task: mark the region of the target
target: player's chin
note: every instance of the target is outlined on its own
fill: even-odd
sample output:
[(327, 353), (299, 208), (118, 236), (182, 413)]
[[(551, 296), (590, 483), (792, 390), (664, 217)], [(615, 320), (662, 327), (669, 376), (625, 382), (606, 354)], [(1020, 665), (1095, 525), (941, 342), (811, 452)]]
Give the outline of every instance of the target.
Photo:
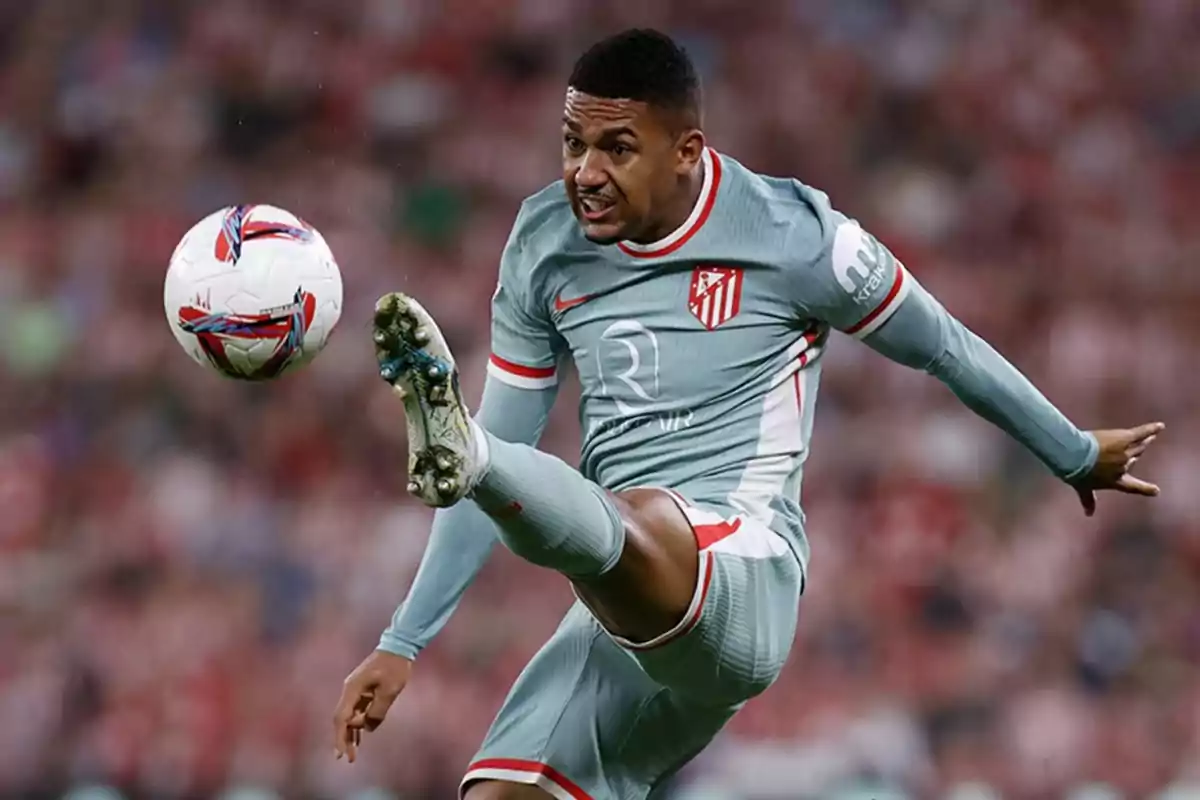
[(580, 220), (580, 224), (585, 237), (591, 242), (602, 245), (611, 245), (621, 241), (625, 238), (624, 234), (625, 226), (617, 223), (599, 222), (590, 222), (586, 220)]

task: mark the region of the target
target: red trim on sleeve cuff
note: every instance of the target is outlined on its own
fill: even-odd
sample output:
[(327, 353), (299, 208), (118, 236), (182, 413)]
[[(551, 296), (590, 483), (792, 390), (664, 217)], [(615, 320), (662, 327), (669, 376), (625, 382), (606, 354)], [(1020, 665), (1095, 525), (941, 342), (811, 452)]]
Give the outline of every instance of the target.
[(490, 359), (491, 363), (500, 369), (511, 374), (521, 377), (535, 379), (542, 379), (555, 377), (557, 367), (529, 367), (509, 361), (495, 354), (491, 354)]

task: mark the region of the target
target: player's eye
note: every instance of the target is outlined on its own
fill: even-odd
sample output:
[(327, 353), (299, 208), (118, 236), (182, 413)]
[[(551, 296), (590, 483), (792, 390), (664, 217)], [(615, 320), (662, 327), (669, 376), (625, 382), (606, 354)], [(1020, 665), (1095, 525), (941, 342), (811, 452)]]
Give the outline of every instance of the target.
[(628, 145), (623, 143), (616, 143), (612, 148), (612, 152), (614, 156), (621, 157), (632, 152), (632, 148)]
[(567, 133), (564, 137), (564, 143), (568, 151), (573, 154), (579, 154), (583, 152), (585, 148), (584, 143), (576, 136)]

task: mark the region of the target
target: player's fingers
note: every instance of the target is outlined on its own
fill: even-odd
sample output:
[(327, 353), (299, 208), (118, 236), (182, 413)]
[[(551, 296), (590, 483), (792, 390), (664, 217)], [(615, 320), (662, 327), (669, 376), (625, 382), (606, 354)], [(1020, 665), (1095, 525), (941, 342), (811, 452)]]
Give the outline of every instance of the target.
[(355, 763), (358, 749), (361, 745), (363, 730), (365, 722), (365, 716), (361, 708), (357, 708), (346, 724), (344, 731), (344, 747), (348, 763)]
[(365, 709), (370, 700), (369, 696), (363, 696), (355, 707), (354, 712), (347, 726), (347, 759), (351, 764), (356, 761), (357, 753), (361, 745), (365, 721)]
[(335, 755), (339, 759), (348, 754), (348, 747), (351, 741), (351, 722), (356, 713), (370, 701), (370, 697), (359, 684), (357, 680), (347, 679), (344, 686), (333, 716)]
[(1135, 440), (1126, 446), (1125, 451), (1126, 455), (1140, 455), (1145, 452), (1156, 439), (1156, 436), (1151, 436), (1147, 438), (1139, 440)]
[(1095, 494), (1092, 490), (1080, 488), (1077, 493), (1085, 512), (1086, 516), (1090, 517), (1094, 515), (1096, 508)]
[(335, 722), (334, 743), (335, 758), (339, 760), (348, 755), (352, 740), (352, 730), (349, 724), (349, 720), (340, 720)]
[(353, 701), (347, 698), (348, 688), (343, 690), (343, 694), (336, 706), (333, 718), (334, 752), (337, 759), (342, 758), (346, 753), (346, 748), (348, 724), (353, 708)]
[(1150, 439), (1165, 430), (1165, 424), (1161, 422), (1151, 422), (1136, 427), (1130, 431), (1131, 439), (1133, 442), (1137, 442)]
[(348, 757), (350, 762), (354, 762), (354, 748), (357, 729), (354, 725), (351, 718), (338, 723), (335, 732), (335, 755), (337, 759)]
[(389, 710), (399, 693), (387, 693), (377, 692), (365, 710), (365, 726), (368, 731), (374, 731), (383, 723)]
[(1116, 485), (1119, 490), (1126, 493), (1152, 497), (1160, 495), (1160, 488), (1156, 485), (1135, 477), (1129, 474), (1124, 474)]

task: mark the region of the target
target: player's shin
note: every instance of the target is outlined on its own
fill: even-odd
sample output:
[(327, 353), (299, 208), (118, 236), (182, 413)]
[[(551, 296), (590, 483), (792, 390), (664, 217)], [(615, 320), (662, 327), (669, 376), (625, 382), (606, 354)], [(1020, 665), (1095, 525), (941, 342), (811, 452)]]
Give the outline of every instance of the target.
[(529, 562), (556, 570), (570, 577), (582, 578), (603, 574), (618, 562), (624, 542), (624, 527), (618, 512), (604, 491), (558, 458), (524, 445), (505, 442), (474, 426), (480, 471), (470, 496), (499, 528), (500, 538), (509, 549)]

